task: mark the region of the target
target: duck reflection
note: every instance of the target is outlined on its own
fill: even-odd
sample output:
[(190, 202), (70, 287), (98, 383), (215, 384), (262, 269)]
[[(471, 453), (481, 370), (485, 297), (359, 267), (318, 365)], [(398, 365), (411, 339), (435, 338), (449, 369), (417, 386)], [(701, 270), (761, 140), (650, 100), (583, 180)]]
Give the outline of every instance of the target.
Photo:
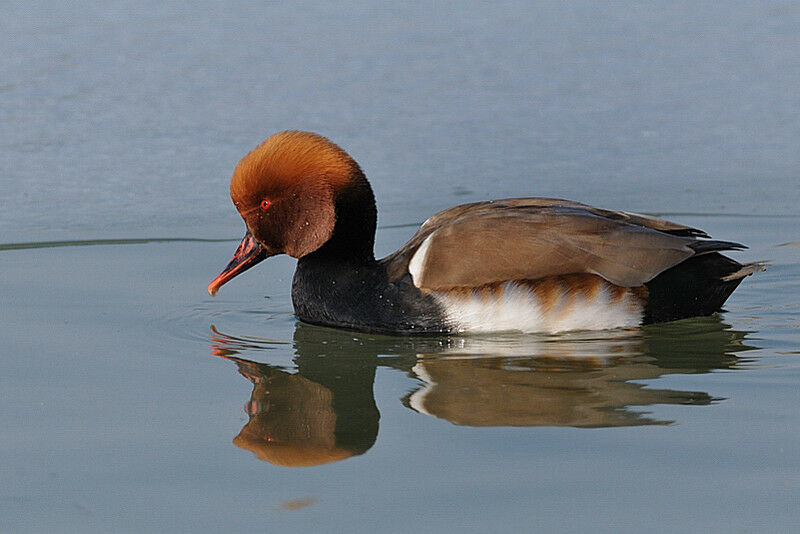
[(296, 359), (297, 373), (291, 373), (274, 366), (246, 360), (233, 356), (245, 347), (252, 348), (252, 343), (217, 334), (212, 340), (213, 353), (236, 363), (239, 373), (253, 384), (251, 396), (245, 407), (249, 420), (232, 442), (236, 445), (251, 451), (260, 459), (277, 465), (294, 467), (324, 464), (364, 453), (374, 444), (377, 436), (379, 415), (372, 390), (376, 367), (375, 360), (339, 359), (334, 362), (323, 353), (317, 353), (311, 357)]
[(297, 323), (293, 341), (295, 370), (290, 372), (273, 365), (252, 362), (237, 355), (255, 355), (267, 347), (260, 341), (227, 336), (213, 329), (212, 353), (235, 362), (240, 373), (254, 385), (245, 410), (250, 418), (234, 441), (237, 446), (253, 451), (258, 458), (282, 466), (307, 466), (337, 461), (367, 452), (377, 438), (379, 415), (372, 391), (377, 365), (404, 371), (419, 382), (401, 401), (416, 412), (467, 426), (548, 426), (601, 427), (668, 424), (673, 422), (652, 417), (642, 408), (658, 404), (706, 405), (719, 400), (704, 392), (651, 388), (643, 383), (665, 375), (699, 373), (734, 368), (742, 359), (734, 354), (752, 349), (743, 343), (746, 332), (733, 331), (716, 316), (664, 324), (628, 332), (578, 334), (554, 337), (510, 336), (472, 337), (396, 337), (361, 334)]
[(642, 383), (669, 374), (705, 373), (715, 369), (732, 368), (741, 360), (732, 353), (751, 349), (742, 343), (745, 333), (729, 330), (717, 318), (671, 323), (642, 331), (630, 331), (608, 337), (587, 337), (582, 334), (539, 342), (534, 356), (523, 356), (523, 347), (513, 347), (516, 354), (468, 358), (468, 354), (482, 351), (488, 347), (470, 346), (449, 351), (458, 356), (421, 355), (410, 372), (424, 384), (403, 399), (404, 404), (417, 412), (447, 420), (457, 425), (478, 426), (542, 426), (601, 427), (667, 424), (674, 421), (651, 418), (639, 408), (659, 404), (688, 405), (708, 405), (717, 399), (704, 392), (650, 388)]

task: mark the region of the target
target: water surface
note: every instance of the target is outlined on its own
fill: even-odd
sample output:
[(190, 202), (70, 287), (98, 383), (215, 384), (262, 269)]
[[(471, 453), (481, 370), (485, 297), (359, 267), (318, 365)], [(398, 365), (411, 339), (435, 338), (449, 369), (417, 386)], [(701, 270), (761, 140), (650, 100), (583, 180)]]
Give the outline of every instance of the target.
[[(8, 4), (0, 20), (0, 422), (1, 528), (10, 531), (210, 531), (226, 530), (361, 531), (789, 531), (800, 521), (800, 309), (800, 129), (797, 123), (800, 10), (793, 3), (738, 3), (723, 7), (676, 2), (666, 6), (530, 3), (380, 7), (369, 3), (238, 6), (209, 2), (78, 7), (53, 1), (46, 6)], [(376, 251), (381, 256), (400, 246), (431, 213), (455, 203), (520, 195), (560, 196), (607, 207), (658, 214), (750, 246), (740, 261), (771, 260), (771, 268), (744, 281), (719, 315), (633, 330), (546, 336), (498, 335), (413, 338), (369, 335), (304, 325), (293, 318), (289, 292), (294, 260), (275, 257), (226, 285), (214, 300), (204, 288), (229, 259), (244, 229), (227, 196), (227, 181), (238, 158), (270, 133), (283, 128), (308, 128), (329, 136), (356, 156), (374, 185), (380, 214)]]

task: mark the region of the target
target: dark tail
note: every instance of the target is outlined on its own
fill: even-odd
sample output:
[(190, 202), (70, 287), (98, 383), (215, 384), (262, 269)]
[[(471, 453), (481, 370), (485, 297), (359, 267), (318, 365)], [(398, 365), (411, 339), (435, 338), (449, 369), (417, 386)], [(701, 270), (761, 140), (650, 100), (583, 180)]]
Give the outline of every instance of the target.
[(766, 263), (741, 264), (713, 250), (738, 248), (742, 246), (735, 243), (704, 241), (700, 243), (713, 243), (717, 246), (699, 246), (698, 254), (679, 264), (665, 271), (646, 284), (648, 291), (648, 300), (645, 310), (644, 323), (665, 322), (689, 317), (709, 315), (719, 310), (730, 295), (738, 286), (744, 277), (765, 269)]

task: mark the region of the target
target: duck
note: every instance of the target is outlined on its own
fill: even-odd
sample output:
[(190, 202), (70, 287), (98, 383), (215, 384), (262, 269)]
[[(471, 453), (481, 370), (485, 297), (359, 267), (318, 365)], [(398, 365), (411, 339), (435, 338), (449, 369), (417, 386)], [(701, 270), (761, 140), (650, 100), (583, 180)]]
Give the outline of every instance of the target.
[(208, 292), (213, 297), (221, 286), (269, 257), (284, 253), (298, 260), (290, 289), (295, 316), (304, 323), (368, 332), (391, 334), (462, 334), (512, 331), (547, 334), (578, 330), (624, 329), (716, 313), (744, 278), (766, 267), (763, 262), (741, 264), (720, 252), (747, 248), (736, 242), (713, 240), (701, 230), (648, 215), (604, 209), (573, 201), (551, 198), (528, 197), (475, 202), (451, 207), (428, 218), (404, 246), (380, 260), (374, 254), (377, 214), (374, 193), (360, 165), (344, 150), (320, 134), (293, 130), (274, 133), (237, 163), (230, 182), (230, 196), (247, 229), (229, 264), (209, 283)]

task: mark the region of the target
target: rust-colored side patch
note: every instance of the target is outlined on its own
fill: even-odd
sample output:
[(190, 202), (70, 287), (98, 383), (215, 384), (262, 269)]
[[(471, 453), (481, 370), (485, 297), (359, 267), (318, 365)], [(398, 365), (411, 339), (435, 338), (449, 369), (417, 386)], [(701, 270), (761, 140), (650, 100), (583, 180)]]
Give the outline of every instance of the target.
[(283, 508), (290, 511), (295, 510), (309, 506), (315, 503), (316, 499), (312, 497), (306, 497), (308, 498), (297, 499), (286, 501), (282, 503)]
[(642, 285), (637, 287), (629, 288), (630, 292), (639, 305), (643, 308), (647, 304), (649, 297), (649, 292), (646, 286)]
[(594, 299), (597, 295), (602, 285), (606, 284), (611, 285), (599, 276), (588, 274), (577, 274), (565, 277), (565, 284), (568, 288), (569, 294), (579, 295), (588, 300)]
[[(568, 313), (578, 297), (590, 301), (598, 297), (601, 289), (605, 288), (611, 304), (619, 304), (629, 293), (633, 298), (635, 305), (644, 305), (648, 297), (647, 287), (643, 286), (629, 288), (615, 285), (597, 275), (580, 273), (555, 276), (534, 280), (516, 280), (512, 281), (515, 285), (528, 288), (538, 301), (543, 313), (551, 312), (555, 307), (561, 305), (565, 307), (559, 313)], [(464, 286), (452, 287), (440, 292), (448, 294), (451, 298), (479, 298), (484, 301), (503, 298), (505, 282), (496, 282), (476, 287), (468, 287)]]
[(559, 276), (555, 276), (533, 281), (522, 281), (523, 284), (529, 286), (539, 301), (542, 313), (546, 314), (552, 310), (559, 301), (564, 291), (563, 282), (565, 277)]
[(628, 291), (628, 288), (623, 287), (608, 283), (608, 288), (610, 299), (612, 303), (619, 303), (624, 297)]

